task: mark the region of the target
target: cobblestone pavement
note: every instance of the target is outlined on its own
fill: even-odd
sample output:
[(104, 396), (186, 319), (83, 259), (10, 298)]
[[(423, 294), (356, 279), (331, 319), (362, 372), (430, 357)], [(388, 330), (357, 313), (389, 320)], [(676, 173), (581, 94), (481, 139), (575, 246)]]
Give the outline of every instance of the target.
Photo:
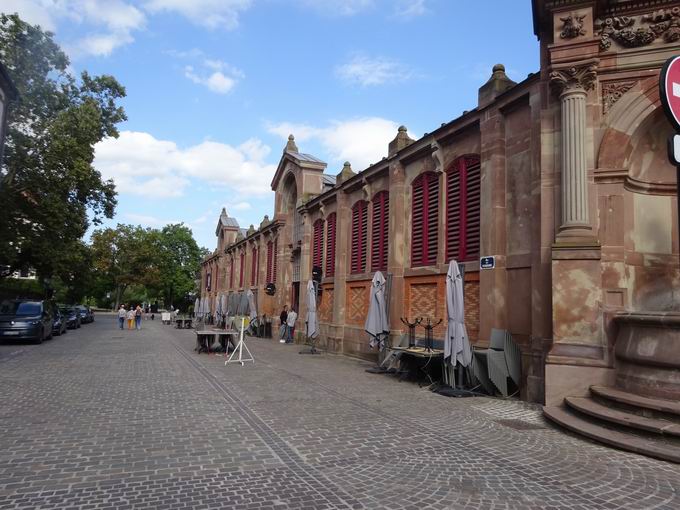
[(299, 348), (256, 338), (248, 341), (257, 363), (225, 366), (221, 357), (195, 354), (193, 333), (146, 321), (142, 332), (116, 330), (113, 317), (100, 315), (95, 323), (39, 346), (0, 345), (0, 508), (77, 508), (100, 509), (147, 508), (319, 509), (344, 508), (574, 508), (587, 510), (599, 508), (680, 508), (680, 467), (600, 446), (565, 433), (545, 423), (537, 407), (518, 402), (482, 398), (454, 399), (437, 396), (413, 384), (363, 372), (368, 364), (337, 356), (298, 356)]

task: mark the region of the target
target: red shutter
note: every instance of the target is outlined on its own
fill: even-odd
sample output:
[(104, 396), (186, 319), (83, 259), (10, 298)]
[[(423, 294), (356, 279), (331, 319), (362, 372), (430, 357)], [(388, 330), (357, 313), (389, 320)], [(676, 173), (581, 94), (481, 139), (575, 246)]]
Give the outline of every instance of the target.
[(446, 256), (447, 260), (455, 259), (462, 260), (460, 255), (461, 251), (461, 172), (458, 164), (454, 164), (447, 173), (446, 202), (447, 239), (446, 252)]
[(251, 251), (251, 258), (252, 256), (251, 265), (251, 286), (255, 286), (256, 283), (257, 267), (258, 252), (257, 247), (253, 247)]
[(436, 264), (438, 244), (438, 223), (439, 179), (437, 174), (429, 172), (420, 175), (414, 181), (412, 187), (412, 266), (424, 266)]
[(243, 287), (244, 285), (245, 261), (245, 252), (242, 252), (240, 256), (240, 270), (239, 287)]
[(266, 280), (267, 285), (268, 284), (273, 282), (272, 278), (273, 270), (273, 242), (269, 241), (267, 244)]
[(313, 266), (317, 266), (320, 268), (322, 267), (323, 251), (323, 231), (324, 223), (323, 219), (319, 219), (314, 222), (313, 243), (313, 251), (312, 262)]
[(230, 289), (233, 289), (234, 285), (234, 261), (233, 254), (230, 260)]
[(259, 285), (259, 273), (260, 263), (259, 265), (260, 259), (259, 246), (255, 249), (256, 251), (256, 262), (255, 275), (256, 273), (255, 281), (255, 285)]
[(389, 194), (386, 190), (376, 194), (373, 199), (372, 236), (371, 271), (383, 271), (387, 269), (388, 255), (388, 239), (389, 217)]
[(351, 273), (362, 273), (366, 271), (367, 221), (367, 202), (363, 201), (359, 201), (352, 207), (352, 228)]
[(327, 221), (326, 248), (326, 263), (325, 276), (330, 277), (334, 276), (335, 268), (335, 253), (336, 231), (336, 213), (333, 213), (328, 216)]
[(465, 209), (466, 213), (465, 230), (465, 252), (463, 260), (474, 260), (480, 257), (480, 227), (481, 195), (481, 168), (479, 158), (466, 158), (466, 198)]
[(272, 282), (276, 284), (277, 278), (277, 266), (278, 244), (278, 237), (274, 240), (273, 251), (273, 257)]

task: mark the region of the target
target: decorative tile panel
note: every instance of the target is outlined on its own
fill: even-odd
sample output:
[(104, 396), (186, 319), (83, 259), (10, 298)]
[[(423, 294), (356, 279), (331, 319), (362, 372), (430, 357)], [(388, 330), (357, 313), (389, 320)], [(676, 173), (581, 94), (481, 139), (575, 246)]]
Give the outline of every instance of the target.
[(369, 289), (365, 282), (358, 285), (349, 285), (347, 295), (347, 322), (354, 325), (364, 325), (366, 318), (368, 309)]
[(321, 302), (319, 305), (319, 317), (320, 321), (328, 323), (332, 322), (333, 317), (334, 295), (334, 288), (324, 288), (322, 293)]

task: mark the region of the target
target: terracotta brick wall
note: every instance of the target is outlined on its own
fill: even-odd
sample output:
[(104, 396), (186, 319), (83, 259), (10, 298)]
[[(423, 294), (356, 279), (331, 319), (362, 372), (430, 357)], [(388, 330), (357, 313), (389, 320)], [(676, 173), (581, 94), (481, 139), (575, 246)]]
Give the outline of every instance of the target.
[[(411, 321), (418, 317), (423, 317), (424, 323), (429, 317), (434, 323), (442, 318), (442, 323), (433, 330), (433, 335), (436, 340), (443, 340), (446, 330), (446, 301), (445, 297), (446, 287), (446, 274), (439, 275), (405, 278), (406, 288), (404, 307), (407, 317)], [(417, 327), (416, 331), (417, 337), (425, 337), (425, 330), (421, 327)]]
[(473, 273), (471, 274), (466, 274), (466, 279), (464, 291), (465, 307), (465, 322), (468, 336), (473, 343), (479, 341), (480, 307), (480, 300), (479, 273)]
[(358, 326), (364, 326), (367, 314), (369, 304), (371, 280), (363, 281), (347, 282), (347, 298), (346, 302), (347, 316), (346, 323)]
[(328, 323), (332, 322), (333, 316), (334, 292), (333, 288), (324, 287), (321, 298), (321, 301), (319, 305), (319, 317), (320, 321)]

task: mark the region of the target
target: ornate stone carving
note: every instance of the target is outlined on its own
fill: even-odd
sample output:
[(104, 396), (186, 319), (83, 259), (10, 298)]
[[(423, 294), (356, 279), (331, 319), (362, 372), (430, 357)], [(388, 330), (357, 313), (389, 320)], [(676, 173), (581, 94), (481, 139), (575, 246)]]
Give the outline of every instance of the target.
[(596, 25), (600, 38), (600, 48), (604, 51), (610, 49), (613, 40), (627, 48), (632, 48), (644, 46), (650, 44), (660, 37), (667, 43), (672, 43), (680, 40), (680, 6), (669, 9), (660, 9), (648, 14), (637, 16), (619, 16), (606, 18), (596, 21)]
[(580, 88), (586, 91), (593, 89), (597, 76), (597, 61), (591, 61), (584, 64), (555, 69), (550, 74), (550, 78), (551, 84), (555, 89), (559, 93), (576, 88)]
[(622, 81), (618, 82), (607, 82), (602, 85), (603, 110), (603, 114), (607, 114), (616, 102), (629, 90), (638, 82), (635, 81)]
[(571, 13), (571, 14), (560, 19), (563, 23), (562, 30), (560, 36), (563, 39), (570, 39), (586, 35), (583, 21), (587, 15), (579, 15), (576, 13)]

